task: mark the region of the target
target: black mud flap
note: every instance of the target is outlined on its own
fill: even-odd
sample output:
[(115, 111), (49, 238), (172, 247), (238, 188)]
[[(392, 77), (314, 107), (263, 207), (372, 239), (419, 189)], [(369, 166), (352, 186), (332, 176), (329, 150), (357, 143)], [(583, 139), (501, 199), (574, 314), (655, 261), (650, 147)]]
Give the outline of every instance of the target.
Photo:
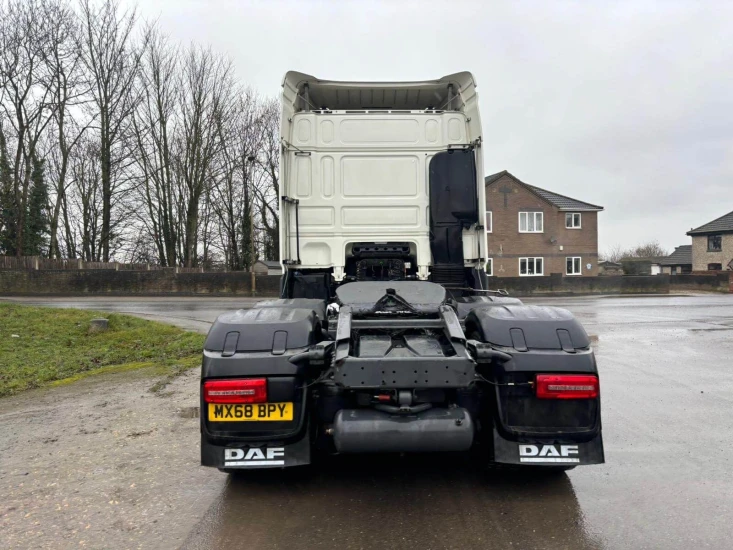
[(567, 442), (556, 443), (554, 438), (545, 442), (534, 439), (526, 441), (512, 441), (502, 438), (494, 427), (493, 434), (494, 462), (499, 463), (532, 466), (561, 466), (565, 467), (581, 465), (600, 464), (605, 462), (602, 437), (600, 433), (590, 441), (584, 442)]
[(232, 444), (222, 446), (210, 444), (202, 436), (201, 447), (201, 461), (203, 466), (209, 466), (224, 469), (239, 469), (284, 468), (311, 464), (311, 447), (307, 431), (305, 436), (297, 442), (286, 444), (282, 444), (274, 442), (260, 443)]

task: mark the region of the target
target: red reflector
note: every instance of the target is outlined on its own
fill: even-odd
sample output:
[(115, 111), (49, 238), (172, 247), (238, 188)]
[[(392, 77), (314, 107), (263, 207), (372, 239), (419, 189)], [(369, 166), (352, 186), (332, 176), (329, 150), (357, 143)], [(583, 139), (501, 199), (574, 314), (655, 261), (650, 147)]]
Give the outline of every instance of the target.
[(587, 375), (560, 375), (538, 374), (536, 377), (536, 395), (538, 398), (551, 399), (589, 399), (598, 397), (599, 389), (599, 382), (597, 376)]
[(266, 379), (262, 378), (256, 379), (238, 379), (216, 380), (205, 381), (203, 389), (204, 393), (204, 401), (208, 403), (230, 404), (251, 403), (262, 403), (267, 402), (267, 386)]

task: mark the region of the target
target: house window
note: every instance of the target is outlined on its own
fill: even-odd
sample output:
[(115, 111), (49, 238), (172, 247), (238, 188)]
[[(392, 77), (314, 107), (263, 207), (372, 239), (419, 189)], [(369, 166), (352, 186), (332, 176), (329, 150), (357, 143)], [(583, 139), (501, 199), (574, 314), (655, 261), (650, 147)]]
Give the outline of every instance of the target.
[(528, 257), (526, 258), (519, 258), (519, 276), (543, 276), (543, 257)]
[(566, 228), (571, 229), (581, 229), (581, 213), (566, 213)]
[(488, 258), (485, 265), (485, 271), (487, 276), (493, 276), (493, 260), (492, 258)]
[(493, 227), (493, 212), (489, 211), (486, 212), (485, 227), (486, 233), (492, 233)]
[(707, 265), (707, 270), (712, 271), (718, 271), (722, 270), (722, 264), (720, 263), (712, 263)]
[(519, 212), (519, 233), (543, 233), (543, 212)]
[(708, 235), (708, 252), (718, 252), (722, 250), (722, 235), (718, 234), (719, 235)]
[(566, 257), (566, 275), (582, 275), (581, 268), (581, 257)]

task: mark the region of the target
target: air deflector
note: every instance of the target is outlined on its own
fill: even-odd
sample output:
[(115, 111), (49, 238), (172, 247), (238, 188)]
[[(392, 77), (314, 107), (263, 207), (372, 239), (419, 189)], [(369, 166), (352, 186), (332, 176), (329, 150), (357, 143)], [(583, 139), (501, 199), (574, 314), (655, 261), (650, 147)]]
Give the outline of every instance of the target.
[(473, 149), (459, 149), (437, 153), (431, 160), (429, 168), (431, 249), (434, 265), (443, 264), (451, 264), (463, 267), (464, 262), (463, 253), (462, 228), (478, 222), (478, 203), (476, 187), (476, 167)]

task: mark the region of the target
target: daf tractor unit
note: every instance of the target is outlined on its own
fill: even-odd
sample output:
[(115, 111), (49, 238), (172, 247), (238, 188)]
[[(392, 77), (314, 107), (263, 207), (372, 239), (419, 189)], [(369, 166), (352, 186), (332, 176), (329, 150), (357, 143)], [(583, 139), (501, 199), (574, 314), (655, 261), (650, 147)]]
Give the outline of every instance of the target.
[(490, 288), (483, 268), (487, 257), (481, 123), (474, 77), (468, 71), (421, 82), (347, 82), (323, 80), (297, 72), (287, 72), (282, 83), (280, 190), (280, 258), (283, 270), (280, 297), (219, 316), (205, 340), (200, 391), (201, 463), (227, 472), (308, 465), (316, 454), (474, 452), (486, 463), (556, 471), (603, 462), (599, 377), (588, 334), (566, 309), (529, 305)]

